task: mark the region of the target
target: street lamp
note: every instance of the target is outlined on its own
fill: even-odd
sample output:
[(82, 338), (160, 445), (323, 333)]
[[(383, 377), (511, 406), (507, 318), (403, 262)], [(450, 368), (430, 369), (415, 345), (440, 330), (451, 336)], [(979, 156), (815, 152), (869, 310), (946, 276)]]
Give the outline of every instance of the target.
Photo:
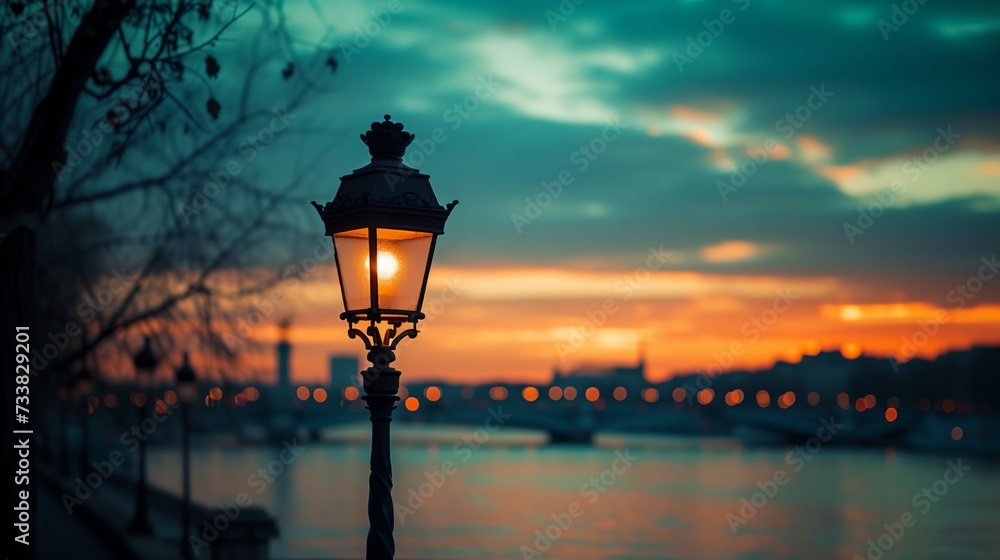
[(56, 393), (59, 401), (58, 407), (59, 411), (60, 434), (57, 460), (59, 473), (66, 476), (70, 476), (70, 462), (67, 437), (68, 424), (67, 415), (67, 409), (72, 405), (69, 401), (69, 390), (66, 385), (64, 380), (58, 385)]
[[(348, 321), (348, 336), (363, 340), (371, 366), (363, 372), (365, 399), (372, 424), (372, 443), (368, 509), (370, 527), (367, 539), (367, 559), (390, 559), (394, 556), (392, 484), (388, 426), (398, 398), (400, 372), (390, 365), (395, 359), (394, 351), (400, 340), (417, 336), (416, 322), (425, 317), (421, 310), (437, 236), (444, 233), (444, 225), (457, 200), (442, 208), (435, 197), (427, 175), (402, 163), (402, 156), (414, 137), (386, 114), (384, 122), (374, 122), (361, 138), (372, 157), (371, 163), (344, 176), (334, 199), (322, 206), (313, 202), (325, 224), (326, 235), (333, 237), (336, 263), (345, 310), (339, 318)], [(404, 322), (413, 325), (398, 333)], [(363, 332), (359, 323), (368, 324)]]
[[(146, 453), (146, 441), (148, 433), (139, 438), (140, 463), (139, 468), (139, 479), (136, 492), (135, 513), (128, 526), (128, 531), (133, 534), (152, 535), (153, 531), (148, 512)], [(153, 373), (158, 361), (157, 357), (152, 353), (150, 337), (145, 337), (143, 348), (133, 357), (137, 386), (144, 392), (139, 412), (139, 429), (144, 430), (144, 423), (148, 417), (148, 405), (149, 397), (148, 393), (152, 383)]]
[(182, 421), (182, 476), (183, 498), (181, 522), (182, 528), (181, 551), (183, 560), (192, 560), (192, 548), (189, 542), (190, 538), (190, 518), (191, 502), (190, 479), (189, 422), (189, 406), (197, 401), (196, 375), (189, 363), (188, 354), (184, 353), (182, 366), (176, 370), (175, 377), (178, 399), (181, 403)]
[(81, 409), (81, 445), (79, 461), (79, 470), (81, 477), (85, 475), (90, 467), (89, 462), (89, 432), (88, 428), (89, 414), (89, 399), (92, 388), (92, 378), (88, 369), (84, 366), (78, 373), (74, 382), (73, 393)]

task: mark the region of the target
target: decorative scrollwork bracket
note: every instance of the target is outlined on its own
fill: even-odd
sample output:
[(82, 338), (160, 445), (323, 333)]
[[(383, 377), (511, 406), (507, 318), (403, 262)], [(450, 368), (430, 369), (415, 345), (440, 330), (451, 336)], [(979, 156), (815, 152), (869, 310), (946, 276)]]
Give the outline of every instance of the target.
[(372, 366), (361, 372), (364, 380), (365, 395), (394, 396), (398, 393), (400, 372), (390, 365), (396, 360), (395, 349), (402, 340), (416, 337), (418, 333), (415, 322), (412, 327), (399, 331), (399, 324), (393, 324), (383, 333), (378, 325), (373, 322), (363, 331), (352, 323), (348, 331), (348, 337), (353, 338), (360, 338), (368, 351), (367, 359)]

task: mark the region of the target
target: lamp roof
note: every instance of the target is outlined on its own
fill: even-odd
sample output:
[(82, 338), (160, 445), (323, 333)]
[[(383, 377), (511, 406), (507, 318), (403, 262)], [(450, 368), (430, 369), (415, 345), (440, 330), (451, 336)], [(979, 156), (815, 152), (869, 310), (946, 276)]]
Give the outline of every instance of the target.
[(151, 346), (151, 339), (147, 336), (144, 340), (143, 348), (132, 358), (137, 371), (150, 371), (154, 369), (158, 362), (158, 359), (152, 351)]
[(189, 363), (189, 358), (188, 353), (185, 352), (183, 356), (183, 364), (175, 371), (175, 382), (179, 385), (183, 383), (196, 383), (196, 373)]
[(404, 131), (402, 123), (393, 123), (389, 114), (382, 123), (373, 122), (370, 130), (360, 137), (368, 147), (372, 162), (342, 177), (340, 186), (333, 200), (323, 205), (312, 202), (324, 221), (327, 235), (368, 227), (399, 229), (440, 234), (444, 232), (444, 223), (457, 202), (456, 200), (444, 207), (438, 202), (427, 175), (403, 163), (402, 158), (406, 148), (414, 140), (414, 135)]

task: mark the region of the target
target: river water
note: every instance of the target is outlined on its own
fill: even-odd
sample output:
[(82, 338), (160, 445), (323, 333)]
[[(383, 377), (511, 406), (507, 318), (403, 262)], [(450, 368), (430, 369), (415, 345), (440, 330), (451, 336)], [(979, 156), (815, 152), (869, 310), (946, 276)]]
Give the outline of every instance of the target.
[[(611, 438), (611, 446), (484, 446), (477, 449), (458, 432), (437, 444), (393, 442), (397, 558), (542, 558), (588, 560), (647, 558), (716, 559), (988, 559), (1000, 559), (1000, 462), (979, 457), (913, 454), (901, 450), (791, 447), (746, 448), (734, 443), (698, 439), (678, 446), (669, 438)], [(362, 558), (367, 528), (368, 446), (305, 442), (293, 452), (270, 446), (204, 445), (192, 449), (193, 496), (206, 506), (232, 502), (240, 492), (278, 518), (281, 536), (271, 544), (273, 559)], [(150, 478), (154, 484), (177, 492), (180, 488), (179, 457), (174, 449), (152, 449)]]

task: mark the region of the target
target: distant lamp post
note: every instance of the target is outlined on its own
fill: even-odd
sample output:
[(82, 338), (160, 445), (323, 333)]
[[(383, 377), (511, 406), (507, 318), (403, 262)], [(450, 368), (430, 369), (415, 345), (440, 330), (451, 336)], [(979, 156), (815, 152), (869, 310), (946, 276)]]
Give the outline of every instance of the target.
[(183, 560), (192, 560), (192, 548), (189, 542), (190, 538), (190, 520), (191, 500), (190, 477), (189, 409), (198, 399), (195, 372), (189, 363), (188, 354), (184, 353), (182, 366), (175, 372), (175, 377), (178, 399), (181, 403), (182, 421), (182, 477), (183, 497), (181, 523), (182, 527), (181, 552)]
[(60, 430), (57, 460), (58, 464), (58, 470), (61, 475), (69, 476), (71, 467), (69, 453), (68, 449), (67, 432), (68, 427), (67, 410), (71, 405), (69, 401), (69, 389), (61, 381), (56, 391), (59, 402), (59, 416)]
[(92, 390), (92, 378), (88, 369), (84, 366), (76, 376), (73, 388), (74, 398), (77, 400), (80, 407), (81, 419), (81, 444), (79, 460), (79, 472), (81, 477), (85, 476), (90, 467), (89, 460), (89, 431), (88, 427), (89, 421), (90, 408), (89, 400)]
[[(146, 452), (146, 440), (149, 436), (145, 434), (139, 438), (139, 451), (140, 455), (139, 478), (136, 493), (135, 512), (128, 526), (128, 531), (133, 534), (152, 535), (153, 529), (149, 518), (148, 505), (147, 471)], [(143, 348), (133, 357), (137, 386), (143, 393), (143, 397), (139, 412), (139, 429), (143, 430), (143, 425), (148, 416), (149, 393), (152, 383), (153, 372), (158, 362), (157, 358), (152, 351), (150, 338), (146, 336)]]
[[(313, 202), (325, 224), (326, 235), (333, 237), (336, 262), (345, 311), (340, 318), (348, 321), (348, 336), (363, 340), (372, 366), (363, 372), (365, 397), (373, 428), (368, 510), (370, 528), (367, 539), (367, 559), (392, 559), (395, 550), (392, 532), (394, 523), (389, 435), (389, 425), (398, 395), (400, 372), (390, 365), (395, 359), (394, 351), (400, 340), (417, 336), (416, 322), (425, 317), (421, 310), (437, 236), (444, 233), (444, 225), (457, 201), (441, 207), (434, 194), (428, 176), (404, 164), (401, 158), (414, 137), (386, 114), (384, 122), (375, 122), (361, 137), (372, 157), (371, 163), (344, 176), (334, 199), (323, 206)], [(404, 322), (412, 325), (399, 333)], [(362, 331), (358, 323), (366, 323)]]

